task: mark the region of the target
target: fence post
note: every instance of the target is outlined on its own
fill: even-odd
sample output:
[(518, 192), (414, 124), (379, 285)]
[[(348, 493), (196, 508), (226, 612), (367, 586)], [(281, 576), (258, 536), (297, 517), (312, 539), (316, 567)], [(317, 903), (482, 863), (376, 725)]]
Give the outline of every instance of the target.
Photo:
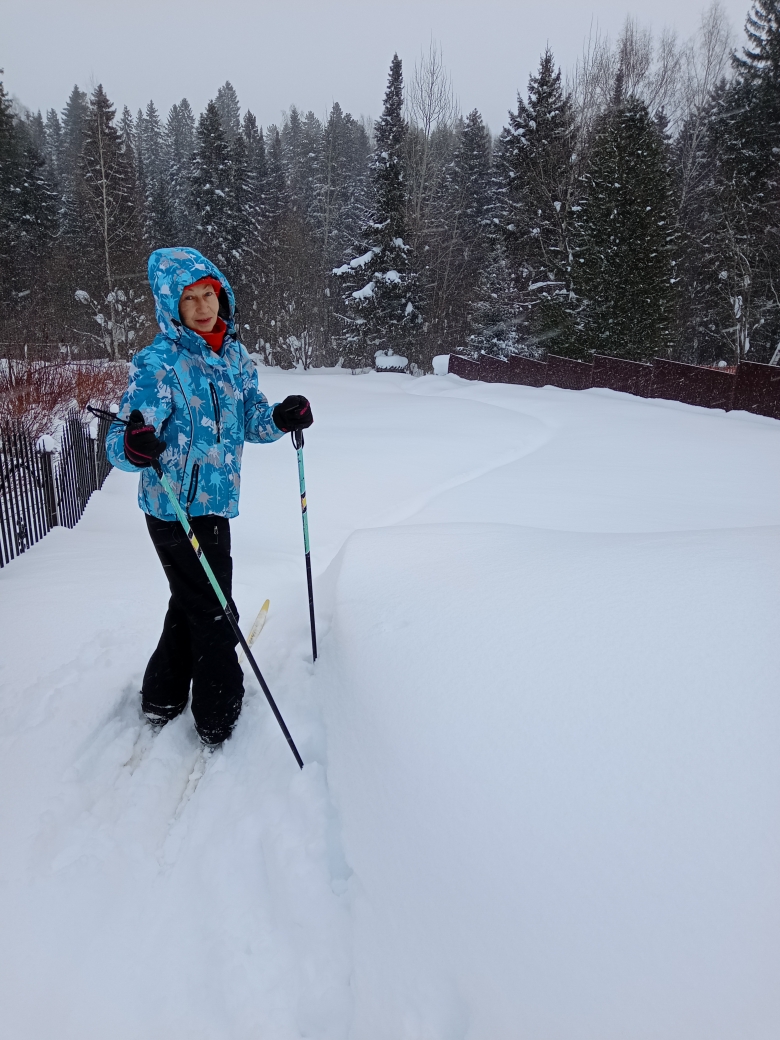
[(101, 488), (106, 478), (112, 467), (107, 458), (106, 451), (106, 438), (111, 425), (110, 421), (100, 416), (98, 423), (97, 437), (95, 441), (97, 485), (98, 489)]
[(44, 497), (47, 521), (49, 528), (59, 525), (53, 463), (53, 453), (45, 450), (40, 452), (42, 477), (44, 488)]

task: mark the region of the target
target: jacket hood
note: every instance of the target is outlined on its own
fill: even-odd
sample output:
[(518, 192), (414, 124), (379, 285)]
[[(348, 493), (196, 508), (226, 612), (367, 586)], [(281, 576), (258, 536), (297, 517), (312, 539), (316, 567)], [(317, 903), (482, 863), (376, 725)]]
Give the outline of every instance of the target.
[(181, 337), (183, 328), (179, 314), (179, 303), (184, 289), (205, 277), (214, 277), (219, 281), (224, 291), (228, 307), (228, 315), (221, 314), (228, 325), (228, 329), (232, 332), (235, 301), (232, 289), (228, 281), (215, 265), (195, 249), (187, 247), (157, 249), (150, 256), (148, 264), (149, 281), (155, 300), (157, 321), (164, 336), (177, 341)]

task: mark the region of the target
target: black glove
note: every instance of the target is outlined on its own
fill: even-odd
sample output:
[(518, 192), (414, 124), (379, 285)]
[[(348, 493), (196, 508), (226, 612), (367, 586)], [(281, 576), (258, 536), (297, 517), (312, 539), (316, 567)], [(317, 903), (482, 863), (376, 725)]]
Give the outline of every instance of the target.
[(131, 411), (129, 425), (125, 428), (124, 441), (124, 453), (128, 461), (138, 468), (146, 468), (166, 450), (166, 443), (157, 437), (153, 426), (146, 424), (142, 413), (138, 409)]
[(273, 421), (279, 429), (286, 433), (308, 428), (313, 424), (313, 419), (310, 402), (304, 397), (299, 395), (290, 395), (282, 402), (276, 405), (272, 413)]

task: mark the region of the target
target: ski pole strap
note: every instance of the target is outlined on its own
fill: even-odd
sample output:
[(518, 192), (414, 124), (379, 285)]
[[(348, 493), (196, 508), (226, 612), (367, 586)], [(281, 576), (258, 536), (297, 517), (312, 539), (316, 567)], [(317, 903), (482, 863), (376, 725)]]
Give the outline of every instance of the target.
[(86, 410), (98, 418), (106, 420), (112, 423), (119, 423), (125, 425), (130, 425), (129, 420), (119, 418), (117, 414), (96, 408), (88, 404)]

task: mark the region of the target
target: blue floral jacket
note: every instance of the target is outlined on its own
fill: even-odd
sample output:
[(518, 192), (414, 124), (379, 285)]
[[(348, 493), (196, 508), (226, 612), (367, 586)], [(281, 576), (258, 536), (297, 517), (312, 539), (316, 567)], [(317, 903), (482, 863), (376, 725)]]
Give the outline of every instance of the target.
[[(223, 274), (195, 249), (170, 247), (152, 252), (148, 267), (160, 332), (151, 345), (140, 351), (131, 362), (128, 387), (120, 406), (119, 417), (126, 418), (138, 408), (168, 446), (160, 459), (182, 506), (191, 516), (211, 514), (234, 518), (238, 512), (241, 460), (244, 441), (273, 442), (284, 435), (273, 422), (271, 405), (259, 390), (255, 366), (236, 337), (233, 317), (235, 304), (232, 289)], [(215, 353), (197, 333), (180, 324), (178, 308), (182, 291), (189, 285), (209, 275), (220, 280), (229, 306), (228, 329), (220, 353)], [(140, 472), (139, 505), (146, 513), (167, 521), (177, 518), (154, 471), (148, 467)], [(123, 470), (136, 471), (123, 452), (123, 425), (112, 425), (105, 444), (110, 462)]]

